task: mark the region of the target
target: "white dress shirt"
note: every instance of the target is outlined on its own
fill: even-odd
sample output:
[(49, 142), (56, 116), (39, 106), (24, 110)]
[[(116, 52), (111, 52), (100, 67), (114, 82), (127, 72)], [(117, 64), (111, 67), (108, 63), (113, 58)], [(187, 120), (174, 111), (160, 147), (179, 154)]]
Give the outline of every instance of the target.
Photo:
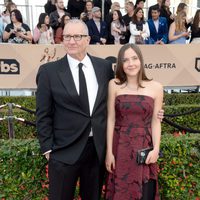
[(159, 24), (159, 20), (157, 19), (158, 20), (153, 20), (157, 33), (158, 33)]
[[(140, 35), (140, 32), (142, 31), (138, 31), (136, 27), (136, 26), (137, 25), (132, 22), (131, 21), (129, 25), (130, 27), (130, 31), (131, 35), (129, 39), (129, 43), (131, 43), (135, 44), (135, 37), (136, 35)], [(143, 32), (141, 36), (142, 36), (144, 40), (150, 36), (150, 34), (149, 27), (147, 22), (146, 21), (144, 25), (143, 23)]]
[[(98, 88), (98, 84), (95, 72), (91, 61), (88, 55), (87, 54), (81, 62), (83, 64), (82, 70), (83, 70), (85, 76), (87, 88), (89, 104), (90, 112), (90, 116), (92, 113), (93, 109), (96, 99)], [(78, 93), (79, 95), (79, 70), (78, 63), (79, 65), (80, 61), (77, 60), (68, 55), (67, 56), (68, 60), (70, 69), (72, 73), (73, 79)], [(89, 136), (92, 136), (92, 130)]]

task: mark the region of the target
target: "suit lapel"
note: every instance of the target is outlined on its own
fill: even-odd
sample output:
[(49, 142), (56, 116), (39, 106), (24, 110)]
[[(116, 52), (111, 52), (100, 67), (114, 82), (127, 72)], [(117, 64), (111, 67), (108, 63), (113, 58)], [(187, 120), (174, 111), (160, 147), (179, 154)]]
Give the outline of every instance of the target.
[(162, 21), (160, 17), (159, 18), (159, 22), (158, 29), (158, 33), (163, 32), (161, 31), (162, 25), (161, 27)]
[[(72, 74), (68, 64), (67, 55), (60, 60), (59, 66), (58, 75), (68, 93), (74, 102), (81, 108), (79, 97), (78, 93), (76, 89)], [(94, 69), (98, 84), (98, 89), (96, 98), (92, 113), (94, 113), (100, 102), (104, 92), (105, 88), (105, 80), (104, 67), (93, 57), (89, 55), (88, 55), (90, 58)], [(87, 115), (87, 114), (83, 112), (83, 113)]]
[(79, 105), (80, 105), (79, 96), (77, 91), (76, 88), (71, 71), (68, 63), (67, 56), (63, 57), (60, 61), (60, 64), (58, 72), (59, 77), (61, 80), (68, 93), (73, 100), (75, 102)]

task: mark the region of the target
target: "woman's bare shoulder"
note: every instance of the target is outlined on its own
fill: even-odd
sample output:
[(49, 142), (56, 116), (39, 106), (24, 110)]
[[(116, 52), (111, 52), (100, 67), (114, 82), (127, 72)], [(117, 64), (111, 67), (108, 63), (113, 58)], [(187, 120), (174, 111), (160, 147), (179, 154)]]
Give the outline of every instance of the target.
[(153, 89), (159, 89), (163, 88), (162, 84), (159, 82), (152, 80), (150, 81), (143, 81), (144, 88), (145, 87), (149, 87)]
[(163, 86), (160, 82), (152, 80), (151, 83), (152, 81), (152, 86), (158, 88), (163, 88)]
[(114, 78), (109, 81), (109, 85), (114, 86), (112, 87), (116, 87), (120, 84), (120, 80), (116, 78)]
[(117, 92), (119, 91), (123, 88), (124, 84), (125, 83), (121, 83), (119, 79), (113, 78), (115, 79), (111, 79), (109, 83), (109, 90), (111, 90), (115, 92), (115, 93), (119, 93)]

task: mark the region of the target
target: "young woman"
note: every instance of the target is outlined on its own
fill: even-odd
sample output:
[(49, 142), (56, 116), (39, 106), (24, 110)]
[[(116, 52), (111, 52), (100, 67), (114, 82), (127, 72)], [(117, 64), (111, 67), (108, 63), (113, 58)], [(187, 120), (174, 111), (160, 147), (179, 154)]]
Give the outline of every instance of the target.
[[(161, 134), (161, 123), (156, 114), (162, 108), (163, 94), (163, 88), (160, 83), (149, 79), (145, 75), (143, 58), (139, 47), (133, 44), (126, 44), (119, 50), (116, 73), (116, 78), (111, 80), (109, 84), (108, 97), (107, 140), (106, 167), (109, 173), (106, 197), (107, 200), (130, 200), (152, 200), (159, 199), (158, 194), (158, 175), (157, 164), (156, 162), (158, 158)], [(142, 164), (137, 162), (138, 151), (146, 149), (150, 149), (146, 159)]]
[(21, 12), (19, 10), (15, 9), (16, 10), (11, 11), (11, 23), (7, 25), (3, 34), (3, 38), (4, 42), (13, 43), (23, 44), (24, 43), (31, 43), (32, 41), (32, 37), (30, 29), (28, 25), (23, 23)]
[(140, 44), (145, 44), (145, 41), (150, 35), (149, 27), (147, 22), (145, 22), (144, 18), (144, 14), (142, 8), (138, 7), (139, 8), (136, 8), (133, 15), (132, 20), (130, 23), (130, 31), (131, 35), (129, 41), (129, 43)]
[(186, 44), (186, 40), (189, 36), (190, 32), (187, 31), (185, 25), (186, 18), (186, 14), (185, 11), (180, 11), (182, 12), (179, 12), (175, 18), (175, 21), (170, 25), (169, 32), (169, 43), (172, 44)]
[(4, 29), (7, 25), (8, 24), (12, 23), (11, 22), (10, 14), (12, 10), (17, 9), (17, 7), (15, 3), (11, 1), (9, 1), (5, 3), (6, 9), (5, 10), (2, 14), (3, 24), (4, 22)]
[[(184, 11), (186, 14), (187, 15), (188, 8), (187, 4), (183, 3), (179, 3), (179, 5), (177, 7), (176, 15), (177, 14), (180, 12)], [(189, 19), (188, 19), (186, 15), (185, 26), (187, 30), (190, 26), (191, 28), (192, 20), (193, 22), (193, 17)]]
[(55, 39), (55, 43), (58, 44), (62, 43), (63, 39), (63, 30), (66, 23), (70, 20), (71, 16), (68, 12), (67, 14), (63, 15), (61, 19), (61, 23), (60, 27), (56, 30)]
[(123, 38), (123, 36), (125, 41), (125, 36), (123, 34), (125, 33), (126, 29), (126, 27), (122, 18), (122, 15), (120, 11), (119, 10), (115, 10), (114, 12), (113, 10), (113, 19), (111, 23), (111, 34), (114, 38), (114, 44), (119, 44), (123, 42), (120, 42), (120, 38), (122, 38)]
[(114, 1), (111, 6), (110, 12), (105, 16), (105, 20), (103, 20), (107, 23), (108, 31), (108, 35), (107, 44), (114, 44), (115, 40), (114, 42), (114, 38), (111, 33), (111, 24), (113, 20), (113, 12), (116, 10), (120, 10), (120, 6), (119, 2)]
[(170, 4), (171, 4), (170, 0), (162, 0), (161, 5), (160, 13), (160, 17), (164, 17), (166, 18), (168, 23), (168, 27), (170, 27), (171, 23), (173, 23), (174, 19), (174, 16), (170, 10)]
[(92, 19), (92, 11), (93, 5), (94, 7), (93, 1), (89, 0), (87, 0), (85, 5), (84, 12), (83, 11), (80, 15), (80, 19), (84, 21), (85, 22), (86, 22), (90, 19)]
[(200, 9), (196, 11), (194, 18), (193, 23), (191, 27), (191, 43), (200, 43)]
[(42, 44), (54, 44), (53, 30), (50, 26), (50, 24), (49, 26), (50, 20), (48, 14), (44, 13), (41, 13), (39, 17), (39, 20), (37, 25), (34, 30), (33, 36), (34, 40), (35, 43)]

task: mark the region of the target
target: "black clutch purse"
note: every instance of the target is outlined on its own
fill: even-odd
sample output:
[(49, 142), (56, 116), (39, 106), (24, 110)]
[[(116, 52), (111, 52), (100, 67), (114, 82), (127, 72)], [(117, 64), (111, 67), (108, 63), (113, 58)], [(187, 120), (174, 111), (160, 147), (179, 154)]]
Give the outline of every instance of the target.
[(137, 151), (137, 163), (140, 164), (145, 164), (145, 162), (149, 152), (153, 150), (153, 147), (149, 147), (149, 148), (142, 149)]

